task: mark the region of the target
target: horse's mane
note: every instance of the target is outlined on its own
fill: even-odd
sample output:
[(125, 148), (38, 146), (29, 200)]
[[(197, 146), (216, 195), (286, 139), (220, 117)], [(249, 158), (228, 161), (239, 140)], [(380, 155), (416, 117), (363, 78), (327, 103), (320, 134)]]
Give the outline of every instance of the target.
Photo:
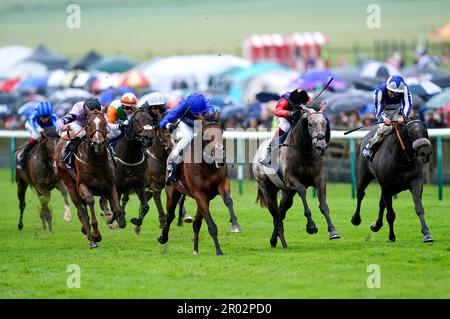
[(50, 126), (52, 127), (48, 127), (44, 128), (44, 132), (47, 137), (52, 137), (59, 138), (59, 135), (54, 127)]

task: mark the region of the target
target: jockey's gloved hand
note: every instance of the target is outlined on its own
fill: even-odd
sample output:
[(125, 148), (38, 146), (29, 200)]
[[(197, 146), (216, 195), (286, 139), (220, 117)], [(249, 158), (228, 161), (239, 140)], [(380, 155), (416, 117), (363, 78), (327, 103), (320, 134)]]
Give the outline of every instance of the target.
[(294, 111), (290, 111), (288, 114), (288, 118), (290, 119), (294, 119), (293, 118), (295, 114), (295, 112)]
[(384, 119), (384, 124), (388, 126), (389, 126), (393, 123), (392, 122), (389, 118), (385, 118), (387, 119)]
[(119, 124), (119, 128), (121, 129), (129, 125), (129, 121), (127, 120), (123, 120), (125, 121), (121, 121)]
[(160, 124), (158, 123), (157, 123), (152, 126), (152, 130), (158, 130), (160, 128)]
[(165, 128), (171, 133), (172, 133), (174, 129), (174, 125), (172, 123), (168, 123)]

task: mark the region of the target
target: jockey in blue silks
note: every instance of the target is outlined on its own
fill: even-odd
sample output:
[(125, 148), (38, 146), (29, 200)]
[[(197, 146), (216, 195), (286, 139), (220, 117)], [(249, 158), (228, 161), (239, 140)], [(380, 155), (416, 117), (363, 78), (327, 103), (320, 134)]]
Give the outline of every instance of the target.
[(166, 183), (169, 184), (171, 180), (177, 180), (176, 171), (177, 168), (181, 162), (182, 158), (182, 153), (185, 148), (192, 140), (194, 136), (194, 121), (200, 119), (209, 113), (211, 114), (215, 113), (215, 109), (208, 99), (199, 93), (193, 93), (180, 101), (177, 107), (169, 111), (161, 121), (160, 126), (170, 132), (172, 132), (174, 128), (174, 122), (179, 119), (178, 127), (181, 138), (176, 145), (169, 156), (169, 162), (167, 166), (167, 170), (169, 173)]
[(57, 115), (53, 112), (51, 104), (47, 101), (43, 101), (38, 103), (28, 117), (25, 126), (29, 133), (31, 137), (28, 141), (28, 143), (20, 154), (18, 158), (17, 169), (24, 169), (25, 167), (26, 160), (30, 151), (37, 142), (41, 135), (41, 132), (47, 127), (55, 127), (57, 119), (58, 119)]
[(385, 137), (392, 131), (392, 122), (403, 123), (405, 119), (409, 117), (410, 112), (412, 108), (412, 97), (408, 87), (403, 78), (398, 75), (393, 75), (384, 83), (379, 84), (375, 92), (375, 108), (378, 121), (383, 121), (383, 123), (379, 124), (379, 127), (375, 134), (366, 145), (363, 151), (363, 155), (373, 161), (373, 147), (378, 143), (382, 142)]

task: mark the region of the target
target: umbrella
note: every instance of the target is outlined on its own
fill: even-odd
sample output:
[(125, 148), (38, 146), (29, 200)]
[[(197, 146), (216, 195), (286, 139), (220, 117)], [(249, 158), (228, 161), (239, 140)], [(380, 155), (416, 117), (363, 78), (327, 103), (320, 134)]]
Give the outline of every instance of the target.
[(16, 64), (24, 59), (30, 55), (32, 51), (32, 49), (28, 47), (16, 45), (0, 47), (0, 74), (2, 74), (3, 70), (7, 70), (13, 68)]
[(244, 101), (253, 100), (258, 93), (263, 92), (271, 93), (279, 95), (284, 93), (288, 91), (290, 84), (294, 79), (298, 78), (299, 73), (297, 71), (289, 70), (277, 70), (273, 71), (270, 71), (257, 75), (249, 80), (246, 86), (244, 97)]
[(121, 73), (129, 70), (137, 65), (137, 63), (125, 57), (111, 56), (107, 56), (101, 58), (87, 68), (88, 71), (92, 71), (95, 70), (108, 72), (112, 73), (117, 72)]
[(23, 61), (29, 61), (41, 63), (51, 70), (62, 68), (63, 69), (65, 68), (68, 62), (66, 58), (55, 53), (51, 51), (44, 45), (41, 45), (34, 49), (34, 51)]
[(294, 88), (300, 88), (309, 91), (316, 89), (318, 87), (324, 87), (333, 76), (334, 80), (329, 84), (329, 89), (336, 90), (342, 90), (346, 88), (347, 84), (341, 79), (328, 70), (318, 70), (312, 69), (301, 74), (301, 76), (290, 85)]
[(222, 94), (217, 94), (209, 96), (208, 95), (209, 101), (210, 99), (211, 104), (218, 108), (219, 110), (229, 105), (234, 105), (238, 104), (230, 95)]
[(28, 118), (28, 117), (33, 110), (40, 101), (38, 100), (33, 100), (27, 102), (18, 108), (20, 109), (17, 110), (17, 114), (24, 119)]
[(407, 81), (409, 89), (412, 94), (415, 94), (425, 98), (429, 98), (431, 96), (441, 92), (442, 90), (441, 88), (432, 82), (428, 80), (420, 81), (413, 81), (409, 80), (411, 81)]
[(221, 119), (223, 120), (227, 120), (231, 118), (232, 117), (236, 117), (241, 119), (245, 117), (247, 114), (247, 109), (245, 106), (241, 105), (230, 104), (223, 107), (221, 111)]
[(52, 88), (60, 87), (62, 84), (66, 76), (66, 72), (64, 70), (60, 69), (59, 69), (51, 72), (48, 78), (47, 83), (47, 87)]
[(19, 77), (14, 77), (3, 82), (0, 86), (0, 91), (7, 92), (11, 92), (14, 88), (21, 80), (21, 78)]
[(85, 70), (91, 65), (99, 60), (101, 57), (98, 53), (94, 51), (90, 51), (85, 55), (81, 58), (74, 62), (70, 64), (69, 68), (70, 70), (74, 69), (78, 69)]
[(364, 77), (379, 78), (386, 78), (392, 75), (399, 74), (399, 70), (392, 66), (392, 65), (384, 63), (377, 61), (369, 61), (365, 63), (361, 67), (360, 71), (360, 75)]
[(119, 86), (124, 86), (126, 87), (139, 88), (151, 85), (150, 84), (150, 82), (146, 76), (140, 72), (135, 70), (131, 70), (123, 74), (120, 78), (119, 82)]
[(3, 76), (7, 78), (17, 77), (26, 78), (30, 76), (46, 76), (48, 73), (48, 69), (44, 64), (36, 62), (28, 61), (21, 61), (12, 67), (7, 69), (1, 70), (0, 72), (0, 76)]
[(68, 89), (63, 89), (55, 92), (51, 95), (49, 96), (49, 100), (51, 104), (53, 104), (55, 108), (60, 104), (69, 101), (71, 101), (69, 102), (76, 101), (73, 103), (84, 100), (92, 96), (93, 95), (89, 92), (81, 89), (71, 88), (66, 88)]
[(268, 92), (261, 92), (257, 94), (256, 95), (256, 99), (261, 102), (264, 103), (268, 102), (269, 101), (277, 101), (280, 99), (280, 95), (274, 93)]
[(444, 91), (440, 93), (436, 95), (435, 95), (428, 100), (425, 104), (426, 107), (429, 108), (439, 109), (444, 107), (447, 103), (450, 103), (450, 91)]
[(41, 92), (46, 90), (47, 86), (48, 77), (46, 76), (32, 76), (34, 77), (29, 77), (25, 79), (20, 82), (15, 86), (14, 91), (21, 92), (36, 92), (41, 91)]
[(324, 98), (324, 102), (326, 103), (327, 109), (330, 113), (335, 113), (352, 111), (360, 109), (371, 103), (373, 104), (373, 93), (366, 91), (352, 89), (344, 92), (336, 93), (332, 94)]

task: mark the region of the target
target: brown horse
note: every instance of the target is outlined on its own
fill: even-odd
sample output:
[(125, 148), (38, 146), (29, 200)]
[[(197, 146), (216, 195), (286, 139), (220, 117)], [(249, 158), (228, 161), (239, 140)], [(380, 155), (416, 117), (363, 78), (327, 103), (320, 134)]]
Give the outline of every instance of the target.
[[(232, 226), (236, 232), (240, 232), (240, 227), (234, 212), (233, 206), (233, 202), (230, 196), (230, 184), (227, 172), (227, 167), (225, 161), (225, 155), (222, 140), (222, 129), (219, 121), (209, 122), (203, 121), (202, 126), (202, 134), (195, 137), (201, 141), (191, 143), (186, 152), (180, 165), (179, 169), (180, 183), (173, 182), (166, 187), (167, 200), (166, 204), (167, 214), (167, 222), (158, 240), (162, 245), (168, 241), (168, 236), (171, 223), (175, 217), (174, 213), (179, 199), (185, 194), (193, 198), (197, 204), (197, 213), (193, 222), (194, 240), (194, 254), (198, 254), (198, 250), (199, 232), (204, 218), (208, 226), (208, 230), (214, 242), (217, 255), (223, 255), (217, 237), (218, 231), (217, 226), (213, 221), (209, 207), (210, 201), (218, 195), (222, 197), (225, 204), (229, 210)], [(197, 145), (202, 145), (202, 159), (198, 160), (198, 154), (195, 153)]]
[[(106, 121), (103, 112), (95, 110), (87, 112), (88, 123), (85, 128), (86, 135), (82, 139), (82, 141), (74, 155), (74, 164), (75, 172), (67, 168), (61, 155), (61, 151), (66, 141), (62, 137), (55, 153), (58, 174), (61, 176), (68, 190), (72, 200), (77, 209), (78, 216), (82, 224), (82, 232), (87, 235), (91, 248), (97, 247), (102, 238), (98, 226), (98, 222), (95, 215), (94, 206), (94, 196), (105, 196), (109, 201), (114, 213), (114, 219), (118, 220), (119, 227), (124, 228), (126, 224), (125, 219), (124, 212), (120, 206), (116, 189), (114, 185), (115, 172), (113, 159), (108, 149), (106, 137)], [(87, 213), (87, 204), (89, 207), (91, 215), (93, 232), (89, 224), (89, 217)]]
[[(159, 214), (160, 228), (164, 228), (166, 221), (166, 215), (161, 200), (161, 192), (165, 186), (166, 164), (169, 154), (173, 147), (173, 145), (170, 134), (165, 130), (158, 127), (153, 127), (153, 142), (147, 149), (148, 156), (147, 161), (148, 167), (145, 184), (146, 188), (146, 194), (147, 202), (153, 198)], [(182, 227), (183, 221), (188, 223), (192, 222), (192, 218), (185, 210), (183, 205), (184, 197), (180, 199), (179, 212), (179, 219), (177, 225)], [(140, 230), (145, 214), (139, 214), (139, 218), (132, 218), (130, 222), (136, 225), (135, 230), (136, 234), (140, 234)], [(122, 200), (122, 203), (127, 202), (129, 194), (125, 193)]]
[[(15, 178), (18, 189), (19, 206), (20, 210), (20, 217), (18, 227), (19, 231), (23, 229), (23, 214), (26, 205), (25, 196), (28, 185), (30, 185), (36, 190), (39, 200), (41, 206), (40, 211), (40, 216), (45, 230), (46, 228), (46, 222), (50, 231), (52, 231), (52, 216), (51, 211), (48, 205), (49, 204), (51, 191), (56, 187), (61, 193), (64, 199), (66, 212), (65, 217), (70, 215), (70, 208), (67, 196), (67, 191), (61, 181), (56, 174), (54, 164), (54, 153), (56, 145), (60, 137), (52, 126), (44, 129), (38, 142), (33, 148), (30, 153), (30, 157), (27, 161), (24, 170), (16, 170)], [(15, 154), (16, 162), (21, 149), (20, 147)]]

